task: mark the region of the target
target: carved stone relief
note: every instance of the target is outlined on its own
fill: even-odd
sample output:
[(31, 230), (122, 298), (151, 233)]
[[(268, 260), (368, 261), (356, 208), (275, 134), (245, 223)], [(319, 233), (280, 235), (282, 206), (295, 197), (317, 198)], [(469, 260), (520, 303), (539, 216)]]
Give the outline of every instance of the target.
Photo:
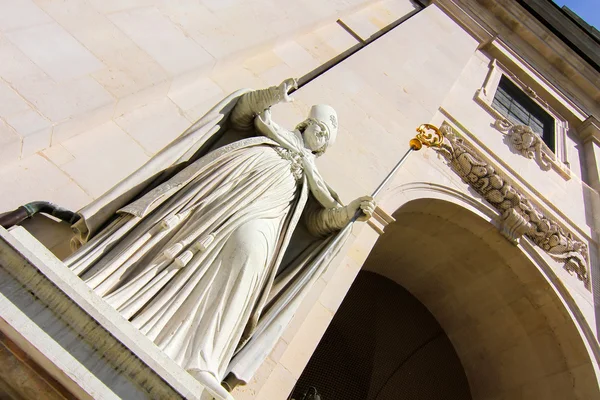
[(502, 216), (501, 225), (501, 233), (509, 240), (515, 244), (518, 244), (521, 237), (532, 229), (532, 224), (523, 216), (513, 208), (509, 208), (511, 209), (506, 210)]
[(459, 175), (471, 188), (481, 195), (502, 214), (503, 219), (501, 232), (515, 244), (523, 234), (557, 261), (564, 262), (564, 267), (569, 273), (574, 274), (582, 281), (587, 283), (589, 278), (588, 269), (588, 252), (586, 244), (574, 238), (573, 234), (562, 227), (555, 221), (544, 215), (530, 200), (511, 185), (507, 178), (502, 176), (474, 149), (457, 136), (451, 126), (444, 123), (440, 129), (445, 136), (442, 146), (435, 149), (446, 161), (453, 171)]
[(529, 126), (523, 125), (513, 125), (505, 119), (497, 119), (494, 124), (494, 127), (505, 134), (512, 148), (517, 152), (527, 158), (535, 160), (542, 170), (547, 171), (552, 168), (551, 158), (544, 149), (545, 145), (540, 135), (532, 130)]

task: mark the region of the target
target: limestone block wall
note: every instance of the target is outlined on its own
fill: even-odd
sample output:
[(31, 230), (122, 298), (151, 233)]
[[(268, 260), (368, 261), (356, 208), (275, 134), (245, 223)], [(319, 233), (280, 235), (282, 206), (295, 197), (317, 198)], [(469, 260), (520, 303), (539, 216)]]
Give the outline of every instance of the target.
[[(339, 112), (341, 128), (338, 143), (318, 162), (322, 173), (345, 201), (372, 191), (385, 176), (405, 150), (417, 124), (430, 121), (477, 47), (477, 42), (436, 7), (427, 8), (395, 29), (296, 92), (294, 103), (274, 108), (273, 117), (283, 125), (291, 127), (304, 118), (309, 107), (316, 102), (333, 104)], [(2, 168), (0, 182), (6, 187), (15, 187), (14, 194), (0, 199), (5, 210), (34, 199), (48, 199), (72, 208), (80, 207), (128, 174), (175, 136), (192, 120), (198, 117), (225, 93), (244, 86), (261, 87), (276, 83), (290, 75), (300, 76), (356, 44), (358, 40), (333, 22), (274, 47), (231, 67), (215, 69), (211, 74), (192, 79), (139, 108), (97, 125), (50, 148)], [(236, 392), (239, 398), (285, 398), (302, 371), (325, 329), (377, 238), (375, 231), (361, 226), (355, 234), (358, 238), (319, 281), (270, 358), (252, 383)], [(389, 19), (376, 18), (387, 3), (379, 3), (352, 15), (357, 30), (364, 39), (395, 18), (392, 12), (382, 14)], [(427, 153), (412, 160), (397, 178), (401, 181), (410, 181), (440, 174), (428, 171)], [(394, 12), (399, 17), (415, 9), (411, 2), (406, 2)], [(441, 54), (448, 55), (445, 66), (435, 62)]]
[(29, 201), (43, 198), (76, 210), (102, 193), (142, 164), (228, 93), (243, 87), (259, 88), (277, 84), (286, 77), (300, 77), (359, 42), (335, 21), (340, 18), (366, 38), (416, 8), (410, 1), (340, 1), (323, 3), (314, 1), (277, 2), (273, 1), (182, 2), (136, 1), (24, 1), (2, 2), (0, 25), (0, 185), (11, 189), (11, 195), (0, 197), (0, 210), (7, 210)]
[[(410, 2), (351, 0), (322, 2), (311, 0), (283, 2), (273, 1), (182, 1), (168, 2), (153, 0), (118, 1), (88, 0), (23, 0), (2, 2), (0, 6), (0, 143), (0, 164), (7, 164), (25, 158), (109, 121), (124, 118), (122, 128), (126, 131), (148, 112), (161, 118), (172, 114), (171, 120), (163, 119), (163, 123), (171, 127), (171, 132), (177, 132), (185, 118), (198, 117), (191, 109), (236, 87), (267, 81), (301, 67), (303, 73), (322, 62), (320, 58), (337, 52), (346, 45), (336, 29), (317, 30), (351, 14), (349, 22), (365, 33), (379, 29), (413, 8)], [(283, 57), (271, 65), (247, 66), (243, 62), (260, 51), (294, 38), (299, 40), (282, 48)], [(223, 73), (222, 67), (238, 64), (243, 72)], [(282, 67), (291, 51), (294, 64), (304, 62), (303, 66)], [(195, 99), (191, 102), (180, 90), (194, 87)], [(155, 101), (160, 103), (142, 111), (134, 110)], [(144, 150), (155, 151), (153, 146), (143, 142)], [(208, 80), (197, 80), (206, 75)]]

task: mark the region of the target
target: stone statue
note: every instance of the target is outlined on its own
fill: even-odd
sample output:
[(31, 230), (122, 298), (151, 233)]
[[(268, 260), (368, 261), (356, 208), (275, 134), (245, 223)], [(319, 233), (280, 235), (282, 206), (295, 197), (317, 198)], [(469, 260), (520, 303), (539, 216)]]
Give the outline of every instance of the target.
[(291, 100), (289, 92), (298, 85), (294, 79), (287, 79), (278, 86), (256, 91), (239, 91), (228, 97), (136, 172), (79, 212), (82, 218), (74, 225), (76, 250), (66, 261), (67, 265), (174, 360), (221, 398), (232, 398), (220, 384), (227, 375), (236, 382), (247, 382), (274, 346), (309, 286), (317, 279), (328, 261), (315, 265), (316, 256), (323, 251), (336, 252), (326, 245), (359, 209), (363, 211), (362, 221), (370, 218), (375, 206), (372, 197), (360, 197), (344, 207), (317, 171), (315, 161), (335, 140), (338, 130), (336, 111), (326, 105), (313, 106), (307, 119), (290, 132), (271, 120), (270, 106)]

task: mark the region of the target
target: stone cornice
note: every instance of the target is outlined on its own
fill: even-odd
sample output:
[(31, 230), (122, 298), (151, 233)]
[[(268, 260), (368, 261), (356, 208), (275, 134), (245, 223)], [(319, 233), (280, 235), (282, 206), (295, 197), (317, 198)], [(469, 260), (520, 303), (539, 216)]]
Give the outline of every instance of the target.
[(585, 120), (579, 128), (578, 132), (584, 143), (591, 141), (596, 143), (596, 144), (600, 145), (600, 121), (596, 118), (594, 116), (590, 116)]
[(570, 232), (556, 221), (546, 215), (525, 195), (515, 188), (507, 177), (500, 173), (476, 150), (461, 138), (457, 134), (449, 124), (444, 123), (440, 129), (445, 136), (442, 146), (436, 150), (446, 161), (452, 170), (467, 184), (478, 193), (502, 215), (502, 233), (516, 244), (521, 236), (525, 236), (554, 259), (564, 263), (564, 267), (569, 273), (574, 274), (589, 287), (588, 249), (586, 244), (575, 238), (574, 234)]
[(482, 48), (499, 36), (512, 49), (561, 90), (569, 99), (577, 104), (589, 115), (600, 112), (600, 74), (563, 42), (555, 36), (535, 18), (513, 0), (434, 0), (433, 2), (482, 43)]

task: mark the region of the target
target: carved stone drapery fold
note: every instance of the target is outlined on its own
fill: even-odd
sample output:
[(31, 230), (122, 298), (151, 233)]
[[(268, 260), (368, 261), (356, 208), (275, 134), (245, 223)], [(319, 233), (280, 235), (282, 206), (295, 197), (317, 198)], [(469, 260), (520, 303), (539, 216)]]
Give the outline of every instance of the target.
[(574, 238), (573, 234), (562, 227), (555, 221), (544, 215), (530, 200), (511, 185), (507, 178), (502, 176), (474, 149), (457, 136), (451, 126), (445, 123), (440, 128), (445, 137), (441, 147), (435, 149), (446, 161), (454, 172), (458, 174), (471, 188), (481, 195), (493, 206), (502, 213), (503, 219), (502, 231), (511, 241), (516, 242), (521, 235), (525, 235), (554, 259), (565, 263), (564, 267), (569, 273), (574, 274), (581, 280), (587, 283), (589, 278), (588, 269), (588, 252), (586, 244)]
[(535, 159), (535, 160), (542, 170), (547, 171), (552, 168), (550, 157), (544, 150), (545, 145), (540, 135), (532, 130), (529, 126), (523, 125), (514, 125), (504, 119), (497, 119), (494, 124), (494, 127), (506, 135), (512, 148), (525, 157), (531, 159)]

